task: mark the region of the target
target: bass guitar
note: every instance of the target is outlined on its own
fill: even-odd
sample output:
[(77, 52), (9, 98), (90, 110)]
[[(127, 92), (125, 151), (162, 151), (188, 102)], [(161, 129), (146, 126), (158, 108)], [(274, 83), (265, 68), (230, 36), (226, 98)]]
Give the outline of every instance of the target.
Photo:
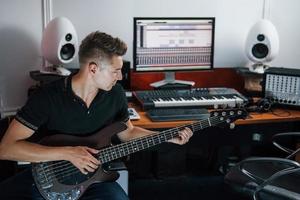
[(84, 174), (70, 162), (65, 160), (44, 162), (36, 163), (32, 163), (32, 172), (35, 183), (39, 191), (44, 198), (48, 200), (77, 200), (86, 190), (93, 183), (108, 181), (113, 181), (117, 179), (119, 175), (116, 171), (105, 171), (103, 165), (120, 158), (145, 149), (149, 148), (167, 141), (178, 136), (178, 132), (188, 126), (194, 133), (198, 131), (206, 128), (224, 123), (231, 123), (237, 119), (245, 118), (247, 114), (243, 109), (230, 109), (228, 110), (214, 111), (210, 113), (210, 117), (181, 126), (173, 128), (154, 134), (135, 139), (127, 142), (112, 146), (110, 146), (112, 136), (126, 129), (126, 124), (118, 122), (111, 125), (88, 137), (82, 137), (60, 134), (48, 136), (41, 141), (41, 144), (52, 146), (88, 146), (100, 150), (96, 157), (102, 164), (92, 173)]

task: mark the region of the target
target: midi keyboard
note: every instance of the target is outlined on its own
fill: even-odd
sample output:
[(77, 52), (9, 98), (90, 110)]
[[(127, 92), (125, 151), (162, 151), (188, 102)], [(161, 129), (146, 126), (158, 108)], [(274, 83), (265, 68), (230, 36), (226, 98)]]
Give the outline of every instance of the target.
[(142, 107), (145, 111), (154, 108), (161, 108), (184, 107), (200, 107), (211, 108), (218, 109), (216, 108), (235, 107), (240, 107), (248, 102), (247, 98), (234, 89), (230, 88), (221, 87), (219, 88), (198, 88), (175, 90), (151, 90), (137, 91), (133, 91), (133, 96)]

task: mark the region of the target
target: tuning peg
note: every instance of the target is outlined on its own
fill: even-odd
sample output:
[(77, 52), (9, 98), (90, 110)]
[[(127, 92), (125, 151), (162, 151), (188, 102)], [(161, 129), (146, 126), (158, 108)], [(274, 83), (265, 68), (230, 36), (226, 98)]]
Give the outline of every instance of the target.
[(216, 111), (214, 111), (214, 113), (213, 111), (211, 115), (215, 117), (219, 115), (220, 114)]
[(235, 123), (230, 123), (229, 127), (231, 128), (229, 129), (234, 129), (235, 127)]

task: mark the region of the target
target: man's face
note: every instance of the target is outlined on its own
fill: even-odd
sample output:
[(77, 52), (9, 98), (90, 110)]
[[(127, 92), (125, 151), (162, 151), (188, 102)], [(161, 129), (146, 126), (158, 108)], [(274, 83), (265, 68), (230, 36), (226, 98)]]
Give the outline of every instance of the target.
[(121, 56), (113, 56), (111, 60), (108, 61), (106, 66), (99, 66), (94, 76), (94, 80), (97, 88), (107, 91), (111, 90), (118, 80), (122, 80), (122, 75), (121, 70), (123, 65), (123, 61)]

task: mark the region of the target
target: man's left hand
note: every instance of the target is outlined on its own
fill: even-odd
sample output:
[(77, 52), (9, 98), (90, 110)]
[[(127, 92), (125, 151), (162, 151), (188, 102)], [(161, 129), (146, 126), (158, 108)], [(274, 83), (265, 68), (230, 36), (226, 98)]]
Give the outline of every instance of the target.
[(194, 133), (190, 130), (192, 129), (190, 129), (186, 127), (186, 128), (180, 131), (178, 137), (173, 138), (173, 139), (167, 141), (169, 142), (181, 145), (186, 144), (189, 140), (193, 134)]

